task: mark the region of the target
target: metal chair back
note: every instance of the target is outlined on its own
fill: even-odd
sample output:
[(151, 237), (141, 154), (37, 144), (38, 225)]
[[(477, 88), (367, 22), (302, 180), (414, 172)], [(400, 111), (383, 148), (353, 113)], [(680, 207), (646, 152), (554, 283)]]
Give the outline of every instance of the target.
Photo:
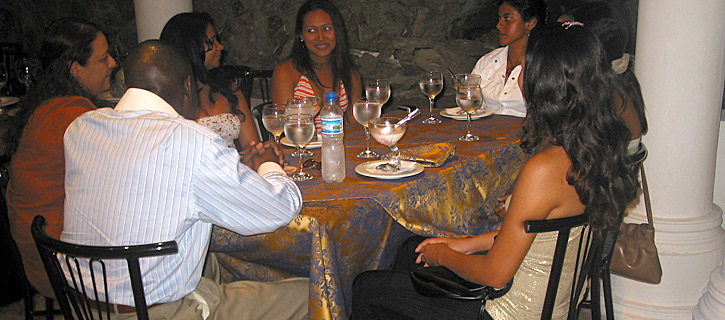
[[(31, 232), (38, 248), (42, 260), (51, 281), (52, 286), (64, 316), (67, 319), (110, 319), (111, 305), (100, 300), (109, 295), (105, 260), (126, 260), (134, 297), (135, 309), (138, 319), (144, 320), (149, 319), (139, 262), (140, 258), (166, 255), (178, 253), (178, 248), (175, 241), (129, 246), (111, 246), (105, 247), (97, 246), (77, 245), (61, 241), (48, 236), (45, 230), (45, 218), (39, 215), (34, 218), (31, 228)], [(87, 268), (90, 276), (85, 276), (81, 269), (81, 265)], [(68, 271), (67, 276), (61, 267), (62, 262)], [(92, 292), (88, 292), (85, 288), (93, 288)], [(97, 284), (103, 284), (102, 288), (98, 288)], [(100, 274), (95, 273), (100, 269)]]

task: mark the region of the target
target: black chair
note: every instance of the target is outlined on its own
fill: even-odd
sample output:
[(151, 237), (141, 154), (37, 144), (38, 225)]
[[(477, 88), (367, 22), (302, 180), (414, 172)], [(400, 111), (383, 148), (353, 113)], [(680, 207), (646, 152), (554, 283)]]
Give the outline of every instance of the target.
[[(558, 232), (555, 248), (553, 255), (552, 266), (548, 281), (543, 308), (541, 314), (541, 319), (551, 319), (557, 294), (568, 247), (568, 239), (572, 229), (579, 227), (583, 228), (577, 245), (575, 270), (569, 299), (570, 303), (568, 314), (568, 319), (577, 319), (578, 300), (583, 290), (589, 274), (589, 269), (593, 263), (592, 254), (598, 251), (599, 243), (594, 237), (588, 224), (588, 216), (587, 213), (565, 218), (526, 221), (524, 226), (526, 233), (535, 233)], [(462, 278), (458, 278), (456, 282), (465, 283)], [(448, 287), (448, 285), (441, 283), (441, 287)]]
[[(588, 298), (581, 302), (579, 308), (587, 308), (591, 310), (592, 319), (601, 319), (601, 298), (599, 293), (602, 292), (605, 308), (605, 316), (607, 320), (613, 320), (614, 316), (612, 295), (611, 288), (611, 277), (609, 268), (611, 263), (613, 253), (614, 245), (617, 239), (619, 230), (617, 229), (612, 232), (607, 233), (604, 237), (603, 244), (598, 253), (599, 259), (593, 261), (590, 271), (590, 288), (586, 289)], [(641, 164), (646, 158), (648, 154), (648, 150), (644, 144), (640, 143), (637, 151), (630, 156), (629, 163), (637, 169), (641, 168)], [(623, 223), (624, 215), (624, 211), (619, 217), (619, 223)]]
[(9, 76), (8, 83), (4, 86), (2, 90), (5, 93), (0, 93), (0, 96), (4, 95), (17, 96), (24, 92), (25, 88), (17, 79), (14, 72), (15, 62), (27, 56), (22, 52), (23, 50), (22, 45), (15, 43), (0, 43), (0, 64), (4, 64), (6, 66)]
[[(31, 228), (31, 232), (34, 238), (64, 316), (67, 319), (96, 319), (93, 313), (97, 313), (98, 319), (109, 319), (112, 305), (99, 300), (99, 290), (103, 293), (103, 297), (108, 296), (107, 278), (105, 260), (126, 260), (129, 272), (134, 298), (135, 310), (139, 320), (149, 319), (139, 262), (140, 258), (173, 254), (179, 252), (176, 242), (172, 241), (141, 245), (104, 247), (79, 245), (64, 242), (50, 237), (45, 231), (45, 218), (39, 215), (34, 218)], [(90, 271), (90, 278), (86, 277), (80, 272), (81, 263)], [(61, 260), (68, 271), (70, 278), (66, 278), (64, 272), (61, 268)], [(94, 292), (87, 292), (83, 283), (92, 286)], [(103, 282), (104, 288), (95, 287), (99, 279)], [(95, 274), (100, 269), (100, 274)]]
[[(272, 104), (271, 90), (270, 83), (273, 70), (251, 70), (247, 72), (247, 86), (243, 92), (246, 98), (252, 114), (255, 117), (258, 131), (260, 137), (260, 141), (266, 141), (272, 138), (272, 134), (265, 129), (262, 120), (262, 111), (265, 106)], [(254, 92), (254, 87), (255, 81), (259, 86), (259, 91), (262, 102), (253, 106), (251, 104), (251, 98)]]
[(15, 284), (7, 283), (3, 285), (3, 290), (10, 290), (19, 282), (21, 289), (22, 296), (24, 300), (25, 319), (30, 320), (36, 317), (43, 316), (48, 320), (52, 320), (54, 315), (62, 314), (60, 309), (53, 309), (53, 299), (44, 296), (45, 304), (45, 310), (35, 310), (33, 299), (36, 291), (29, 282), (26, 275), (19, 251), (15, 242), (12, 237), (9, 224), (7, 205), (5, 197), (6, 188), (9, 181), (9, 175), (7, 170), (3, 164), (0, 164), (0, 231), (3, 236), (3, 246), (8, 254), (11, 261), (5, 265), (8, 269), (8, 277), (12, 274), (16, 275), (15, 280), (17, 280)]

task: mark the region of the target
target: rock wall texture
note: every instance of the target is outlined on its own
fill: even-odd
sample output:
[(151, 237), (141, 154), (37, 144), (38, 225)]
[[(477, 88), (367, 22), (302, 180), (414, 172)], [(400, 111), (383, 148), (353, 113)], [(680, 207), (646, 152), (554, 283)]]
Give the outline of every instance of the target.
[[(495, 27), (497, 20), (497, 0), (331, 0), (337, 5), (345, 19), (354, 59), (365, 79), (386, 78), (392, 83), (393, 95), (388, 105), (406, 105), (427, 106), (427, 99), (418, 91), (417, 75), (426, 70), (444, 70), (448, 67), (457, 73), (469, 72), (478, 58), (498, 46)], [(193, 0), (194, 10), (210, 12), (226, 48), (224, 63), (244, 65), (257, 69), (271, 69), (286, 57), (294, 37), (294, 22), (296, 11), (304, 0)], [(3, 25), (0, 34), (0, 42), (20, 42), (28, 53), (35, 50), (44, 29), (52, 21), (65, 16), (78, 16), (99, 24), (108, 37), (112, 52), (122, 56), (136, 43), (133, 1), (129, 0), (36, 0), (32, 1), (0, 0), (0, 21)], [(608, 0), (624, 13), (632, 28), (632, 40), (636, 26), (637, 0)], [(451, 106), (455, 104), (450, 89), (450, 80), (448, 76), (446, 93), (438, 99), (437, 106)], [(549, 0), (549, 4), (568, 5), (576, 0)], [(556, 5), (551, 11), (557, 12)]]

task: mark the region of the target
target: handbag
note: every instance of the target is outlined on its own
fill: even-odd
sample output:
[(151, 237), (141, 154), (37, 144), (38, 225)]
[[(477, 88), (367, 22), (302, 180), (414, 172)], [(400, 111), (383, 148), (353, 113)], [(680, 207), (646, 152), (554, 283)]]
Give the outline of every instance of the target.
[(622, 223), (620, 227), (619, 235), (614, 246), (613, 251), (610, 268), (610, 272), (619, 276), (651, 284), (659, 284), (661, 281), (662, 271), (656, 246), (654, 240), (654, 228), (652, 218), (650, 198), (643, 164), (640, 168), (645, 205), (647, 217), (647, 223), (639, 224)]
[(447, 268), (442, 266), (430, 267), (416, 266), (410, 272), (411, 279), (416, 291), (422, 295), (430, 297), (445, 297), (463, 300), (489, 300), (500, 297), (507, 293), (511, 287), (512, 281), (509, 281), (503, 288), (495, 288), (488, 286), (470, 282), (460, 277)]

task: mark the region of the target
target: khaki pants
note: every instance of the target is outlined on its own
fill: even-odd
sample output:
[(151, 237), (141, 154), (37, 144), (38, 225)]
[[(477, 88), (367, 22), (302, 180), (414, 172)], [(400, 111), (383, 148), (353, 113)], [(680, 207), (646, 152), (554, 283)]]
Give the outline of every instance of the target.
[[(205, 319), (208, 313), (207, 319), (217, 320), (236, 319), (281, 319), (303, 319), (307, 318), (308, 308), (309, 278), (293, 278), (275, 282), (240, 281), (220, 285), (209, 279), (202, 277), (198, 285), (194, 291), (179, 301), (154, 306), (148, 310), (150, 319), (166, 320), (175, 319), (183, 320), (190, 319)], [(118, 314), (111, 313), (111, 319), (118, 320), (136, 319), (136, 313)]]

